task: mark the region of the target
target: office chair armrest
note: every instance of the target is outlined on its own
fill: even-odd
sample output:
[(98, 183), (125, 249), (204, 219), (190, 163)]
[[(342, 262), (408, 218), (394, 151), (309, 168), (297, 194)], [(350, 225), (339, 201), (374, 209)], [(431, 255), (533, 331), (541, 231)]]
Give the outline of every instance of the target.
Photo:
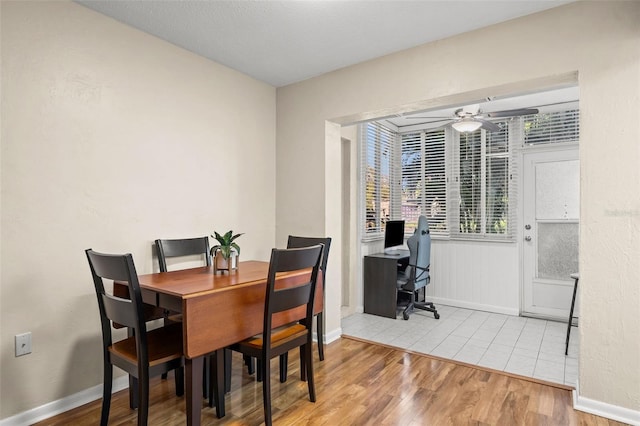
[[(429, 273), (430, 264), (426, 267), (420, 267), (416, 265), (411, 264), (407, 265), (412, 268), (412, 273), (414, 273), (415, 277), (414, 278), (415, 281), (419, 281), (426, 278), (422, 276), (426, 273), (428, 279)], [(418, 270), (421, 272), (417, 273), (413, 272), (413, 271), (417, 271)]]

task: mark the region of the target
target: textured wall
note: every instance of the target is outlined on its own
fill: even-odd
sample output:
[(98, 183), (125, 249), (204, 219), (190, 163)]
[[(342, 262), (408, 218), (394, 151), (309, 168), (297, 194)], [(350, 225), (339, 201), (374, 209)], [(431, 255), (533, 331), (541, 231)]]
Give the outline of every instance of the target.
[[(103, 252), (132, 252), (139, 273), (150, 273), (157, 268), (152, 252), (153, 239), (200, 236), (230, 229), (247, 233), (239, 239), (243, 258), (267, 260), (275, 237), (275, 88), (135, 30), (77, 4), (66, 2), (2, 2), (2, 178), (1, 341), (0, 418), (5, 418), (102, 383), (99, 315), (84, 249), (90, 247)], [(28, 331), (33, 333), (33, 354), (15, 359), (13, 335)]]
[[(558, 75), (577, 72), (579, 77), (581, 118), (580, 164), (581, 188), (580, 270), (581, 278), (581, 342), (579, 384), (581, 396), (633, 410), (640, 410), (640, 318), (637, 314), (640, 303), (640, 193), (638, 189), (640, 181), (640, 120), (640, 2), (592, 2), (580, 1), (555, 9), (421, 46), (278, 89), (277, 94), (277, 240), (282, 241), (290, 231), (339, 236), (342, 203), (325, 197), (325, 193), (340, 192), (333, 170), (340, 157), (333, 154), (339, 141), (324, 120), (345, 123), (414, 108), (416, 104), (435, 106), (442, 97), (461, 103), (494, 94), (485, 88), (533, 89), (531, 81), (550, 82)], [(340, 328), (339, 308), (340, 304), (340, 258), (332, 257), (327, 294), (327, 330)]]

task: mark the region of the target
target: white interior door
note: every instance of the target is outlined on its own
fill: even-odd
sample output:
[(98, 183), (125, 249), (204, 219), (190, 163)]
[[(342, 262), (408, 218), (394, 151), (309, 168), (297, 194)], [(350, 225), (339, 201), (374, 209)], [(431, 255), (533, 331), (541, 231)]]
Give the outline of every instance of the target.
[(571, 303), (573, 284), (569, 274), (578, 272), (579, 202), (579, 171), (578, 148), (558, 151), (529, 153), (524, 153), (524, 187), (523, 224), (524, 228), (523, 255), (523, 289), (522, 314), (561, 320), (567, 320)]

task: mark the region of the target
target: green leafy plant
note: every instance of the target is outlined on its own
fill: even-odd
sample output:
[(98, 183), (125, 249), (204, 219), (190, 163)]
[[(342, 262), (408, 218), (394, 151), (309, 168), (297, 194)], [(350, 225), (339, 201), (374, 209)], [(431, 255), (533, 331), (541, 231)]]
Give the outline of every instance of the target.
[(220, 250), (220, 252), (223, 258), (228, 260), (231, 256), (234, 250), (239, 256), (240, 252), (240, 248), (238, 244), (234, 241), (243, 234), (242, 233), (234, 235), (231, 230), (226, 233), (222, 235), (215, 231), (214, 232), (215, 235), (211, 235), (211, 237), (215, 238), (219, 244), (216, 245), (211, 248), (211, 255), (215, 257), (216, 251)]

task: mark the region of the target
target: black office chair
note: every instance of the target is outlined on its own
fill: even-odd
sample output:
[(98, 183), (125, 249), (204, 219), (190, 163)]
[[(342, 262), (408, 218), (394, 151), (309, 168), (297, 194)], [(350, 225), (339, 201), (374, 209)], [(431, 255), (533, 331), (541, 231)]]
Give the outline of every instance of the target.
[[(271, 410), (270, 360), (283, 354), (299, 346), (303, 354), (300, 368), (303, 380), (307, 381), (310, 401), (316, 402), (313, 371), (312, 341), (312, 332), (313, 308), (317, 277), (322, 255), (322, 244), (310, 247), (286, 249), (273, 249), (272, 251), (266, 288), (263, 329), (262, 333), (232, 346), (232, 349), (258, 360), (258, 369), (262, 374), (265, 425), (272, 425)], [(275, 288), (276, 280), (276, 273), (307, 270), (311, 268), (309, 280), (293, 287)], [(273, 317), (280, 313), (301, 306), (306, 306), (305, 320), (295, 322), (285, 326), (272, 330)]]
[[(119, 255), (102, 254), (87, 248), (86, 253), (92, 275), (97, 297), (102, 329), (104, 383), (100, 425), (107, 426), (111, 401), (113, 373), (114, 365), (124, 370), (133, 378), (128, 392), (137, 394), (138, 418), (138, 425), (147, 425), (149, 406), (149, 378), (175, 369), (176, 379), (176, 395), (184, 395), (184, 361), (182, 347), (182, 326), (176, 324), (147, 331), (141, 292), (135, 267), (131, 254)], [(127, 283), (129, 291), (129, 298), (122, 298), (106, 293), (102, 279), (112, 280)], [(133, 330), (133, 335), (117, 342), (112, 341), (112, 322), (119, 323)]]
[(406, 321), (415, 308), (427, 311), (434, 313), (435, 320), (441, 318), (432, 302), (416, 302), (416, 292), (430, 283), (430, 259), (431, 241), (428, 221), (425, 216), (419, 216), (418, 225), (413, 235), (406, 241), (410, 252), (409, 263), (403, 275), (399, 275), (397, 281), (398, 294), (403, 294), (410, 299), (403, 310), (403, 317)]

